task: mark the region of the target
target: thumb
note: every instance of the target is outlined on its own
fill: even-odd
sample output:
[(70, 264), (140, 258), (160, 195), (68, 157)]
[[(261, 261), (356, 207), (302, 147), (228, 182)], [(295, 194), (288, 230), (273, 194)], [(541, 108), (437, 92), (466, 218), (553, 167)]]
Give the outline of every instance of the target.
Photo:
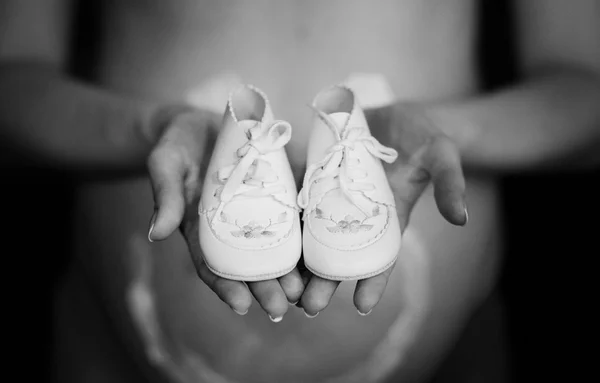
[(191, 198), (198, 185), (199, 166), (203, 159), (204, 148), (207, 141), (208, 131), (213, 120), (212, 115), (204, 112), (199, 112), (178, 116), (167, 129), (150, 155), (147, 162), (155, 203), (155, 210), (150, 225), (148, 236), (150, 241), (167, 239), (181, 224), (185, 213), (186, 201)]
[(155, 203), (155, 209), (152, 217), (148, 234), (149, 241), (164, 240), (169, 236), (178, 228), (182, 221), (185, 207), (184, 185), (184, 176), (186, 172), (185, 164), (178, 153), (170, 151), (168, 146), (163, 147), (159, 147), (149, 156), (148, 165)]

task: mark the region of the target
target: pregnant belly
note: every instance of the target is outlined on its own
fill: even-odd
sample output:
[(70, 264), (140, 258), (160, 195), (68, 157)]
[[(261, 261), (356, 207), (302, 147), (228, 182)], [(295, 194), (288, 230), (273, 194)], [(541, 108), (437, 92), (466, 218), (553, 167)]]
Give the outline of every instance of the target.
[(480, 180), (469, 180), (470, 223), (466, 228), (456, 228), (444, 222), (437, 211), (430, 191), (421, 199), (411, 219), (411, 225), (405, 234), (404, 247), (383, 299), (370, 316), (359, 316), (352, 303), (353, 283), (342, 283), (330, 306), (316, 318), (308, 320), (297, 307), (291, 307), (281, 323), (272, 323), (256, 302), (246, 316), (240, 317), (219, 300), (197, 277), (183, 240), (178, 233), (165, 242), (149, 244), (145, 237), (153, 203), (148, 180), (138, 180), (89, 185), (81, 190), (75, 224), (77, 256), (95, 287), (102, 295), (117, 327), (148, 363), (178, 381), (235, 381), (254, 382), (287, 381), (317, 381), (328, 378), (345, 382), (375, 380), (420, 355), (436, 355), (451, 341), (474, 305), (488, 292), (495, 276), (498, 252), (494, 185)]

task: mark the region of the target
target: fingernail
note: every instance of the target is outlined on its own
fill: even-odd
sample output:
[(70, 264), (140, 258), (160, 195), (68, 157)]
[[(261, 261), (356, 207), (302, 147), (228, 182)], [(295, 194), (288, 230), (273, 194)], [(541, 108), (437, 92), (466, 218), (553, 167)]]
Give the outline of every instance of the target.
[(268, 316), (271, 321), (275, 323), (277, 323), (281, 321), (282, 321), (283, 317), (283, 315), (278, 317), (273, 317), (269, 314)]
[(315, 313), (317, 314), (312, 315), (308, 314), (305, 310), (304, 313), (304, 314), (306, 317), (311, 319), (314, 318), (319, 315), (319, 312)]
[(287, 303), (291, 306), (293, 306), (297, 305), (297, 304), (299, 301), (300, 300), (293, 302), (289, 302)]
[(367, 316), (374, 310), (372, 309), (370, 310), (366, 313), (364, 313), (359, 310), (357, 310), (358, 314), (362, 316)]
[(465, 225), (467, 224), (469, 220), (469, 216), (468, 211), (466, 206), (466, 204), (464, 208), (465, 220)]
[(152, 231), (153, 231), (157, 215), (157, 209), (155, 209), (150, 222), (150, 227), (148, 233), (148, 238), (149, 242), (154, 242), (151, 237)]
[(246, 311), (242, 312), (237, 310), (233, 308), (231, 309), (237, 314), (241, 316), (243, 316), (247, 314), (248, 312), (248, 308)]

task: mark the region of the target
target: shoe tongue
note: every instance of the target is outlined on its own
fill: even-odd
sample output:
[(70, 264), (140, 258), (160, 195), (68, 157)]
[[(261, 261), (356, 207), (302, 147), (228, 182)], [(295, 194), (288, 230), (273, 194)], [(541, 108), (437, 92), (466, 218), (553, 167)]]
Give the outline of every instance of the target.
[(260, 125), (260, 123), (258, 121), (254, 120), (243, 120), (238, 122), (238, 127), (244, 131), (244, 133), (248, 132), (250, 130), (255, 127)]
[(338, 132), (341, 135), (343, 131), (348, 123), (350, 117), (350, 113), (344, 112), (336, 112), (328, 115), (329, 117), (334, 123), (337, 126)]

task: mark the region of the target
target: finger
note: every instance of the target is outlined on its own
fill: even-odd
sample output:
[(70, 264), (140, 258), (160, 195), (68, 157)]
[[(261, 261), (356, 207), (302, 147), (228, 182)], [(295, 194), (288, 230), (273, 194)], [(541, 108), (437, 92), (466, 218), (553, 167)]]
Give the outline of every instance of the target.
[(185, 220), (182, 228), (182, 232), (186, 240), (191, 257), (199, 277), (220, 299), (231, 307), (237, 314), (244, 315), (247, 313), (252, 303), (252, 295), (245, 282), (231, 280), (220, 277), (214, 274), (208, 267), (202, 255), (202, 250), (199, 241), (198, 219), (190, 220)]
[(208, 130), (202, 113), (190, 113), (178, 117), (166, 131), (149, 157), (148, 166), (155, 202), (155, 211), (150, 226), (148, 237), (149, 241), (165, 239), (179, 227), (183, 216), (186, 199), (191, 199), (198, 183), (199, 167), (204, 151), (203, 144), (206, 140)]
[[(306, 289), (307, 286), (312, 278), (314, 274), (304, 266), (303, 262), (302, 258), (298, 265), (298, 269), (303, 285), (303, 294)], [(295, 303), (296, 307), (302, 308), (302, 299), (300, 299)]]
[(220, 299), (231, 307), (234, 311), (240, 315), (245, 315), (248, 311), (252, 303), (252, 297), (248, 288), (243, 282), (230, 280), (222, 278), (212, 273), (203, 260), (195, 262), (198, 275), (200, 278), (207, 286), (213, 290)]
[(173, 233), (179, 226), (183, 217), (185, 204), (184, 187), (184, 177), (187, 171), (186, 167), (178, 151), (169, 145), (157, 147), (150, 156), (148, 161), (148, 165), (155, 203), (155, 211), (150, 226), (148, 237), (149, 241), (159, 240), (163, 240)]
[(305, 265), (303, 257), (301, 257), (297, 265), (297, 268), (300, 274), (304, 287), (305, 288), (308, 284), (313, 275), (310, 271)]
[(409, 223), (411, 212), (419, 198), (429, 183), (431, 178), (430, 174), (426, 170), (420, 166), (407, 166), (400, 166), (392, 170), (388, 179), (393, 191), (396, 204), (396, 210), (401, 230), (403, 233)]
[(296, 304), (300, 299), (304, 290), (304, 284), (301, 276), (299, 271), (296, 267), (293, 271), (279, 278), (278, 279), (281, 286), (290, 304)]
[(373, 277), (358, 281), (356, 287), (354, 295), (354, 303), (360, 315), (369, 315), (373, 309), (381, 299), (384, 293), (390, 276), (395, 266), (395, 262), (394, 265), (382, 273)]
[(449, 138), (441, 137), (432, 142), (424, 154), (423, 161), (424, 166), (431, 175), (434, 187), (434, 194), (437, 206), (442, 216), (451, 223), (457, 225), (465, 225), (468, 219), (465, 198), (465, 181), (460, 161), (460, 156), (458, 150), (453, 142)]
[(301, 299), (301, 303), (306, 315), (310, 318), (314, 317), (327, 307), (340, 282), (324, 279), (315, 275), (313, 275), (307, 285)]
[(282, 320), (288, 308), (288, 304), (286, 296), (280, 284), (276, 279), (256, 282), (249, 282), (248, 286), (255, 298), (268, 315), (273, 322), (278, 322)]

